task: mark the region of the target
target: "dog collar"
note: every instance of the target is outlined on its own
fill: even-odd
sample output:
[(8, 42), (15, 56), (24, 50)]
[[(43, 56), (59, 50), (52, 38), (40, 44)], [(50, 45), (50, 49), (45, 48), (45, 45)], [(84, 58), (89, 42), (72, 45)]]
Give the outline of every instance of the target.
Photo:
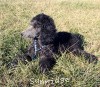
[(44, 46), (46, 45), (39, 47), (39, 45), (38, 38), (36, 37), (34, 37), (33, 44), (34, 52), (32, 58), (32, 60), (37, 59), (37, 55), (40, 50), (41, 52), (41, 48), (42, 49), (47, 46)]

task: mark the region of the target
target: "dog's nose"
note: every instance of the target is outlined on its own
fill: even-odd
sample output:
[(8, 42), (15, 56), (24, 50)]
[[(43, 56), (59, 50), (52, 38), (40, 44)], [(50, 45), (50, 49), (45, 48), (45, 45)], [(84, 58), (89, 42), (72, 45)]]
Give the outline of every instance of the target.
[(23, 33), (21, 33), (21, 36), (23, 36)]

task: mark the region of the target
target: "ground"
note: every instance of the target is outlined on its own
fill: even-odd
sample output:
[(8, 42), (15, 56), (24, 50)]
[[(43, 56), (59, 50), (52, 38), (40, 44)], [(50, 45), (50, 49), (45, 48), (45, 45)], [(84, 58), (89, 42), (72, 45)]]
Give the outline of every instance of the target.
[[(100, 0), (0, 0), (0, 68), (0, 87), (20, 87), (18, 86), (25, 87), (48, 87), (49, 84), (50, 86), (50, 82), (55, 87), (95, 87), (100, 86), (100, 62), (97, 63), (97, 65), (92, 64), (88, 64), (84, 59), (85, 58), (79, 58), (72, 55), (71, 53), (66, 55), (66, 53), (65, 53), (57, 60), (57, 64), (55, 66), (52, 71), (49, 72), (49, 74), (45, 75), (39, 73), (38, 70), (38, 59), (28, 63), (29, 64), (25, 65), (20, 62), (19, 63), (17, 67), (12, 69), (7, 69), (6, 67), (8, 63), (9, 62), (13, 59), (14, 59), (16, 55), (21, 53), (21, 50), (25, 50), (26, 46), (31, 42), (29, 40), (21, 39), (20, 34), (20, 32), (27, 28), (32, 17), (40, 13), (44, 13), (51, 16), (54, 20), (58, 31), (67, 31), (69, 32), (82, 34), (84, 37), (85, 42), (84, 43), (84, 47), (86, 51), (100, 57)], [(47, 83), (48, 80), (48, 85)]]

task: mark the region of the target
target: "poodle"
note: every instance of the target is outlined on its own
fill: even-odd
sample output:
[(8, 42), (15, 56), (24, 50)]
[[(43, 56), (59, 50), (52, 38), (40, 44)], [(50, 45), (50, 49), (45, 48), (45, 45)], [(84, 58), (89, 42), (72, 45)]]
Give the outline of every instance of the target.
[[(39, 14), (32, 18), (31, 23), (30, 21), (30, 26), (24, 31), (20, 34), (24, 37), (28, 38), (32, 38), (33, 43), (30, 45), (26, 54), (27, 58), (27, 60), (32, 61), (32, 59), (37, 58), (35, 57), (39, 57), (39, 63), (40, 71), (43, 72), (43, 73), (48, 71), (51, 70), (56, 63), (56, 59), (54, 55), (57, 54), (55, 55), (60, 55), (64, 52), (68, 53), (69, 52), (70, 52), (76, 56), (83, 56), (87, 61), (88, 59), (89, 63), (93, 62), (97, 62), (98, 60), (99, 59), (95, 56), (91, 54), (86, 52), (85, 50), (84, 52), (83, 42), (82, 44), (83, 40), (81, 37), (81, 35), (77, 34), (75, 34), (67, 32), (57, 32), (57, 30), (53, 19), (49, 16), (43, 13)], [(35, 46), (34, 44), (35, 41)], [(36, 56), (33, 56), (34, 55)]]

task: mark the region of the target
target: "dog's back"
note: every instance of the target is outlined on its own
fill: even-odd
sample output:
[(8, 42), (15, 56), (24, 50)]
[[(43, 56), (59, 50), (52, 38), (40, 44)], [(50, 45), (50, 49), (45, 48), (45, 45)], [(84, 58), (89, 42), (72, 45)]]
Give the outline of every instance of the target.
[(58, 32), (56, 35), (55, 39), (54, 40), (54, 45), (56, 48), (54, 49), (59, 50), (59, 46), (60, 47), (60, 51), (62, 51), (65, 52), (63, 51), (70, 49), (68, 50), (72, 50), (76, 48), (77, 50), (77, 48), (83, 50), (84, 50), (83, 43), (84, 42), (83, 39), (82, 35), (78, 34), (74, 34), (66, 32)]

